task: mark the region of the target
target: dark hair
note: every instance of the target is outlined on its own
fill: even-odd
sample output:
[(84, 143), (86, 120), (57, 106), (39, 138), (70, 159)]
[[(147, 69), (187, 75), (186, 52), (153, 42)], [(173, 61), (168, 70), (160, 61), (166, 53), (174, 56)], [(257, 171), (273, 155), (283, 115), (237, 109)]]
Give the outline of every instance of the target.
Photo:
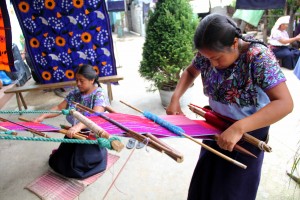
[(194, 37), (194, 45), (196, 49), (208, 49), (216, 51), (223, 51), (229, 48), (233, 43), (235, 37), (240, 38), (247, 42), (253, 42), (262, 44), (266, 46), (264, 43), (258, 40), (244, 38), (240, 30), (237, 26), (235, 22), (227, 16), (218, 14), (210, 14), (203, 18), (200, 22), (196, 30)]
[(92, 66), (88, 64), (84, 64), (80, 66), (79, 66), (77, 71), (76, 74), (79, 74), (83, 76), (87, 79), (90, 80), (94, 80), (94, 85), (95, 83), (100, 87), (101, 87), (100, 83), (98, 81), (98, 75)]

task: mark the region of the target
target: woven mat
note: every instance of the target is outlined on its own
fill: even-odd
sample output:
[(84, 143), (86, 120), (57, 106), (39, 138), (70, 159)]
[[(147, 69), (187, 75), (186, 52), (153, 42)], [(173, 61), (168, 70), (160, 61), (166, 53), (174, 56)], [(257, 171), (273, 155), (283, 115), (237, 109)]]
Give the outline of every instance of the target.
[[(86, 187), (94, 182), (103, 175), (105, 171), (94, 175), (84, 180), (80, 180), (69, 178), (64, 177), (52, 171), (47, 171), (46, 173), (29, 184), (25, 188), (32, 192), (42, 199), (49, 200), (56, 200), (60, 199), (65, 200), (72, 200), (76, 198), (80, 193), (84, 191), (85, 187)], [(107, 170), (119, 159), (119, 156), (113, 155), (108, 153)]]

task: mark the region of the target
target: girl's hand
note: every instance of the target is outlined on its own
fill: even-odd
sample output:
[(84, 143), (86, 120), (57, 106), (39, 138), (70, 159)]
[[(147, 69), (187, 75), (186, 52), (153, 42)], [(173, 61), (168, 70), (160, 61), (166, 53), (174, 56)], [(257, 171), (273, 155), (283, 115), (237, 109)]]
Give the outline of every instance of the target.
[(243, 134), (243, 133), (240, 128), (233, 124), (222, 133), (218, 138), (217, 143), (221, 149), (227, 150), (231, 152), (238, 141), (242, 138)]
[(39, 123), (41, 123), (44, 119), (44, 117), (40, 116), (32, 120), (32, 122)]
[(78, 133), (78, 131), (79, 133), (81, 129), (77, 128), (78, 127), (74, 126), (69, 129), (68, 130), (67, 135), (66, 133), (67, 137), (72, 138), (73, 138), (74, 134)]

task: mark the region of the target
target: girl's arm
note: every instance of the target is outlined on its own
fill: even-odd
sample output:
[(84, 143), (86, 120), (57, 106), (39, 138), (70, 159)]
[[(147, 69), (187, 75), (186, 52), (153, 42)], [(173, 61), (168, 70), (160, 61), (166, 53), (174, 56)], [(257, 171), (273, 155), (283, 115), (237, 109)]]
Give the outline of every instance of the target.
[(221, 134), (217, 142), (220, 147), (226, 150), (232, 151), (234, 146), (241, 138), (244, 133), (268, 126), (278, 121), (290, 113), (293, 109), (293, 101), (289, 91), (285, 82), (283, 82), (270, 89), (266, 92), (269, 97), (271, 102), (263, 108), (251, 115), (238, 121), (233, 124)]
[(171, 98), (170, 104), (168, 105), (166, 109), (166, 113), (169, 115), (179, 114), (183, 114), (182, 110), (181, 110), (179, 101), (181, 97), (192, 84), (197, 77), (200, 73), (193, 65), (190, 65), (182, 74), (180, 79), (175, 89), (174, 93)]
[[(67, 136), (71, 138), (72, 138), (74, 134), (80, 132), (82, 129), (87, 128), (85, 124), (84, 126), (84, 124), (80, 122), (70, 128), (67, 133)], [(94, 106), (93, 109), (95, 112), (103, 112), (105, 111), (105, 107), (103, 106)]]
[[(43, 114), (34, 119), (33, 122), (41, 122), (45, 119), (48, 118), (52, 118), (57, 116), (61, 114), (55, 113), (46, 113), (44, 114)], [(60, 111), (66, 108), (67, 106), (67, 101), (65, 100), (64, 99), (61, 103), (51, 108), (50, 110), (55, 110)]]

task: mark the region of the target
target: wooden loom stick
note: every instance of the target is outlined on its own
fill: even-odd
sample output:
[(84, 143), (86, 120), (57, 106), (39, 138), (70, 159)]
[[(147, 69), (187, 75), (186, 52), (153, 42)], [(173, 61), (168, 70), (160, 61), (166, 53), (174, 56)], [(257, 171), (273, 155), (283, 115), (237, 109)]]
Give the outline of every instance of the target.
[[(79, 139), (85, 140), (86, 138), (79, 135), (76, 134), (78, 133), (74, 134), (74, 138)], [(32, 120), (27, 119), (23, 117), (19, 117), (18, 119), (22, 121), (28, 122), (32, 122)], [(67, 135), (67, 130), (65, 129), (61, 129), (59, 130), (58, 131), (58, 132), (63, 134)]]
[[(242, 139), (243, 139), (253, 145), (264, 151), (268, 152), (272, 152), (272, 148), (263, 141), (262, 141), (247, 133), (244, 133), (242, 137)], [(190, 104), (189, 107), (190, 110), (195, 113), (205, 118), (206, 111), (203, 110), (196, 106), (192, 104)]]
[[(247, 166), (227, 156), (205, 144), (199, 141), (184, 133), (181, 133), (181, 135), (187, 138), (200, 145), (200, 146), (213, 153), (230, 162), (244, 169), (248, 168), (247, 167)], [(130, 106), (130, 107), (137, 111), (141, 113), (145, 113), (144, 112), (138, 109), (133, 107), (134, 106)], [(121, 102), (125, 104), (125, 105), (129, 105), (122, 101), (119, 102)]]
[[(237, 144), (235, 144), (233, 149), (241, 153), (251, 156), (255, 158), (256, 158), (258, 157), (246, 149), (241, 146)], [(217, 141), (219, 137), (219, 135), (213, 135), (213, 139)]]
[(38, 135), (43, 137), (50, 138), (49, 136), (44, 133), (41, 132), (28, 127), (18, 123), (5, 119), (0, 117), (0, 121), (4, 121), (4, 122), (6, 121), (14, 124), (20, 126), (24, 127), (25, 129), (26, 130), (30, 132)]
[[(66, 125), (62, 125), (62, 124), (59, 126), (63, 129), (67, 130), (71, 128), (71, 126)], [(85, 135), (79, 132), (75, 134), (77, 135), (85, 138), (89, 138), (89, 136), (87, 135)]]
[[(0, 126), (0, 130), (6, 131), (10, 131), (10, 130), (4, 127)], [(13, 135), (17, 135), (17, 132), (13, 131), (12, 134)]]
[[(235, 144), (233, 148), (234, 150), (244, 154), (247, 155), (251, 156), (252, 157), (257, 158), (257, 156), (252, 153), (238, 144)], [(213, 139), (216, 141), (218, 140), (219, 136), (220, 135), (213, 135), (209, 137)]]
[(95, 123), (89, 119), (87, 118), (77, 111), (73, 109), (71, 109), (70, 112), (70, 114), (76, 118), (78, 120), (89, 128), (89, 129), (100, 137), (103, 138), (107, 138), (107, 139), (111, 136), (105, 130), (100, 127)]
[[(165, 143), (156, 137), (152, 134), (150, 133), (146, 133), (145, 135), (154, 141), (161, 145), (166, 147), (167, 148), (172, 152), (177, 153), (175, 154), (181, 155), (181, 153), (176, 150)], [(171, 155), (169, 153), (169, 151), (164, 152), (169, 155), (170, 157)]]
[(183, 161), (183, 155), (176, 153), (178, 152), (173, 152), (171, 149), (156, 142), (148, 137), (146, 137), (124, 126), (116, 121), (101, 114), (96, 112), (93, 110), (78, 103), (74, 102), (71, 103), (73, 103), (79, 108), (88, 112), (98, 114), (96, 115), (106, 120), (115, 125), (126, 132), (126, 134), (130, 135), (130, 137), (131, 137), (139, 141), (139, 142), (148, 143), (147, 145), (151, 147), (160, 152), (165, 153), (170, 157), (179, 163)]
[[(77, 139), (86, 140), (86, 137), (83, 137), (79, 135), (77, 133), (72, 136)], [(69, 130), (64, 129), (60, 129), (59, 131), (58, 129), (58, 132), (63, 134), (66, 135), (67, 135), (68, 131)]]
[[(71, 109), (70, 112), (71, 115), (73, 116), (82, 123), (88, 127), (92, 131), (97, 135), (102, 138), (106, 138), (107, 140), (110, 136), (109, 133), (108, 133), (91, 120), (86, 117), (79, 112), (74, 109)], [(121, 142), (117, 140), (113, 140), (111, 143), (112, 146), (115, 151), (120, 152), (124, 147), (124, 146)]]

